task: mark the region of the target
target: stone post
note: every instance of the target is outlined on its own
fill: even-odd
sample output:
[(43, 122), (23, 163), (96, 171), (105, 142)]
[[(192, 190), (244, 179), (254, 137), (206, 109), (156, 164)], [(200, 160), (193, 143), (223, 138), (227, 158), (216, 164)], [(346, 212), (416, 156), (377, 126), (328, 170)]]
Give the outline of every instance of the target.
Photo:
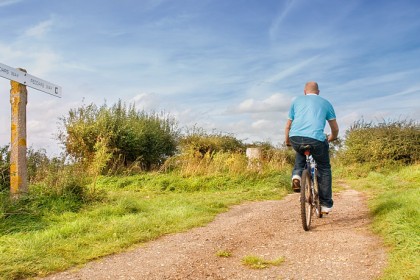
[(262, 153), (261, 148), (247, 148), (246, 151), (246, 155), (248, 159), (248, 169), (254, 169), (260, 171), (261, 171), (262, 163)]
[[(27, 151), (26, 136), (26, 116), (27, 94), (26, 86), (14, 81), (11, 81), (10, 101), (11, 105), (11, 147), (10, 170), (10, 193), (13, 198), (19, 198), (22, 194), (26, 194), (28, 191), (27, 176), (27, 160), (26, 155)], [(23, 68), (19, 70), (26, 72)]]

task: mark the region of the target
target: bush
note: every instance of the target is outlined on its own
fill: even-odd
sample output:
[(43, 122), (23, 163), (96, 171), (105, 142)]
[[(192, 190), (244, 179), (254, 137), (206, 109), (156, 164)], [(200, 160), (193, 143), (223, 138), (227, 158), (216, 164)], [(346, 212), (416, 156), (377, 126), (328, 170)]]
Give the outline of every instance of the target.
[(0, 192), (4, 191), (5, 190), (9, 190), (10, 186), (10, 152), (9, 147), (7, 144), (6, 146), (0, 147)]
[(106, 150), (113, 154), (108, 165), (111, 166), (121, 162), (124, 166), (128, 166), (134, 162), (139, 162), (143, 169), (149, 170), (154, 166), (158, 166), (162, 164), (164, 160), (175, 153), (177, 141), (178, 133), (174, 119), (167, 116), (136, 111), (134, 105), (127, 106), (120, 101), (111, 107), (109, 107), (105, 104), (99, 107), (93, 104), (70, 110), (68, 116), (61, 119), (63, 123), (63, 130), (60, 131), (59, 138), (65, 146), (67, 153), (77, 161), (84, 161), (89, 165), (91, 160), (95, 158), (95, 145), (102, 139), (106, 139), (107, 146)]
[[(64, 159), (54, 158), (50, 159), (47, 155), (45, 149), (35, 150), (31, 147), (27, 149), (27, 175), (28, 183), (31, 184), (36, 183), (42, 181), (51, 174), (56, 174), (59, 168), (62, 168), (64, 164)], [(0, 191), (8, 191), (10, 188), (10, 150), (8, 144), (0, 149)]]
[(207, 155), (211, 155), (215, 153), (222, 152), (222, 153), (231, 152), (235, 153), (244, 151), (245, 145), (239, 140), (232, 135), (215, 132), (213, 133), (206, 133), (203, 129), (194, 127), (191, 131), (188, 131), (186, 135), (181, 138), (179, 144), (179, 148), (183, 154), (195, 157), (204, 157), (207, 153)]
[(30, 184), (41, 180), (51, 171), (49, 167), (56, 159), (49, 159), (46, 153), (45, 149), (34, 150), (31, 146), (27, 151), (27, 163), (28, 181)]
[(391, 164), (399, 164), (408, 165), (420, 161), (420, 125), (413, 121), (391, 121), (375, 124), (371, 122), (366, 122), (361, 120), (354, 123), (346, 133), (346, 138), (343, 151), (340, 155), (340, 160), (349, 163), (354, 163), (367, 164), (373, 167), (382, 167)]

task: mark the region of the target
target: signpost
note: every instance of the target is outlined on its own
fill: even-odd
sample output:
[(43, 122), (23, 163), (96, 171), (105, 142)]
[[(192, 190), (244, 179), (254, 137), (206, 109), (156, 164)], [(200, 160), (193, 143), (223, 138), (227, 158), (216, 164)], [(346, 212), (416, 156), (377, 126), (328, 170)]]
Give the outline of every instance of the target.
[(54, 84), (26, 73), (27, 72), (22, 70), (13, 68), (4, 64), (0, 63), (0, 76), (13, 81), (17, 82), (21, 84), (49, 94), (57, 97), (61, 97), (61, 93), (62, 89), (60, 86)]
[(26, 70), (22, 69), (16, 69), (0, 63), (0, 76), (5, 78), (11, 80), (10, 100), (11, 106), (11, 146), (10, 169), (10, 192), (12, 197), (17, 198), (21, 195), (28, 192), (27, 180), (26, 139), (26, 115), (27, 93), (26, 86), (36, 89), (57, 97), (61, 97), (62, 90), (60, 86), (54, 84), (26, 73)]

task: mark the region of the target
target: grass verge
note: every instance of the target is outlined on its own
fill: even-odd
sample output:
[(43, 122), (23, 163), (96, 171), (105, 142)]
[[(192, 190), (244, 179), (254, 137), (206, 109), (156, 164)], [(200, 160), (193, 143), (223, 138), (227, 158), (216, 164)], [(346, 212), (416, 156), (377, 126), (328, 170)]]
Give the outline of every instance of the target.
[(101, 177), (96, 184), (96, 190), (105, 194), (103, 199), (87, 205), (81, 205), (56, 196), (55, 201), (47, 198), (29, 198), (19, 211), (11, 211), (5, 207), (0, 207), (0, 279), (16, 279), (46, 275), (52, 272), (64, 270), (106, 255), (122, 251), (135, 244), (149, 241), (165, 234), (184, 231), (194, 227), (200, 226), (212, 221), (217, 214), (225, 211), (232, 205), (247, 201), (278, 199), (287, 194), (289, 177), (288, 173), (273, 172), (265, 174), (226, 175), (184, 177), (174, 174), (145, 174), (126, 177)]
[(381, 279), (419, 279), (420, 271), (420, 212), (419, 208), (420, 204), (420, 165), (415, 165), (384, 173), (371, 172), (365, 178), (348, 181), (353, 187), (365, 191), (369, 194), (369, 206), (374, 216), (373, 230), (380, 235), (388, 247), (389, 245), (389, 256), (388, 265)]

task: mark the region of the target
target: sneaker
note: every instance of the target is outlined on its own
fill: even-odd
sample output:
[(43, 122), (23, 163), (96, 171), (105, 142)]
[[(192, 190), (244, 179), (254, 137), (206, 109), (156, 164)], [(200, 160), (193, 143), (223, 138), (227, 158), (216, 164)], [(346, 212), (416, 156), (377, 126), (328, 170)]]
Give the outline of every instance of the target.
[(300, 191), (301, 186), (300, 185), (301, 177), (298, 175), (293, 175), (292, 180), (292, 188), (294, 192), (299, 193)]
[(332, 211), (332, 207), (328, 207), (324, 206), (321, 205), (321, 214), (328, 214)]

